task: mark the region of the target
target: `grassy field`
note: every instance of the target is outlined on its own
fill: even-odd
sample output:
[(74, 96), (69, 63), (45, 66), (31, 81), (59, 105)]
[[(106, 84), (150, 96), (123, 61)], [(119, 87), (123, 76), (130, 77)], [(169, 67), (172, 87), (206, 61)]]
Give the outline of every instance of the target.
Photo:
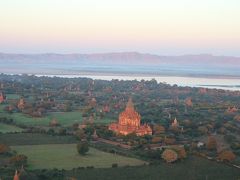
[(50, 145), (36, 145), (14, 146), (10, 147), (20, 153), (24, 154), (28, 157), (29, 169), (47, 169), (51, 168), (66, 169), (70, 169), (78, 167), (82, 167), (93, 166), (99, 168), (111, 167), (113, 163), (117, 163), (120, 166), (124, 166), (129, 165), (133, 166), (140, 165), (144, 164), (145, 162), (141, 160), (126, 157), (109, 153), (103, 152), (93, 148), (90, 148), (90, 150), (86, 156), (80, 156), (77, 152), (76, 148), (76, 144), (54, 144)]
[[(4, 108), (0, 106), (0, 117), (5, 117), (12, 118), (16, 123), (17, 124), (21, 124), (29, 126), (48, 126), (51, 121), (53, 118), (57, 119), (60, 124), (65, 127), (68, 126), (72, 126), (72, 124), (77, 123), (81, 123), (82, 121), (82, 116), (81, 112), (76, 111), (70, 112), (57, 112), (49, 113), (47, 116), (39, 118), (35, 118), (21, 113), (17, 113), (9, 114), (3, 111), (1, 108)], [(103, 119), (99, 120), (96, 120), (95, 123), (108, 123), (112, 120), (108, 119)]]
[(56, 118), (59, 122), (61, 124), (66, 125), (64, 126), (75, 124), (73, 123), (77, 123), (82, 122), (82, 116), (81, 112), (77, 112), (78, 111), (74, 112), (57, 112), (49, 114), (48, 118), (49, 117), (51, 119)]
[(20, 128), (12, 125), (8, 125), (6, 124), (0, 123), (0, 131), (1, 133), (16, 132), (22, 132), (23, 129)]
[(114, 176), (114, 180), (236, 180), (240, 179), (240, 173), (239, 169), (230, 167), (229, 166), (204, 159), (196, 157), (190, 157), (182, 162), (171, 164), (163, 163), (159, 165), (149, 166), (127, 167), (118, 168), (102, 169), (89, 169), (79, 170), (76, 172), (72, 171), (68, 173), (68, 177), (76, 177), (77, 179), (92, 180), (112, 180)]
[(16, 124), (20, 124), (32, 126), (31, 125), (41, 126), (42, 125), (48, 125), (50, 121), (50, 119), (46, 117), (40, 118), (35, 118), (25, 115), (21, 113), (15, 113), (11, 114), (5, 113), (1, 113), (1, 117), (5, 117), (13, 119)]
[(0, 104), (0, 113), (4, 113), (4, 110), (3, 110), (5, 106), (4, 104)]
[(54, 136), (45, 134), (41, 134), (23, 133), (19, 133), (15, 134), (0, 134), (0, 142), (6, 144), (10, 146), (17, 145), (32, 145), (49, 144), (70, 144), (75, 143), (78, 141), (72, 136)]
[[(14, 113), (10, 114), (6, 112), (3, 110), (5, 106), (8, 106), (5, 104), (0, 104), (0, 117), (4, 117), (11, 118), (17, 123), (15, 124), (21, 124), (29, 126), (48, 126), (49, 124), (53, 118), (56, 118), (61, 125), (65, 127), (68, 126), (70, 126), (75, 123), (81, 123), (82, 121), (82, 113), (78, 111), (68, 112), (53, 112), (46, 115), (45, 117), (35, 118), (22, 113)], [(111, 122), (113, 120), (106, 118), (102, 119), (95, 120), (95, 123), (104, 124)], [(19, 95), (15, 94), (9, 94), (7, 95), (8, 99), (19, 99), (20, 97)]]
[(17, 124), (21, 124), (29, 126), (48, 126), (52, 119), (55, 118), (57, 119), (62, 126), (71, 126), (73, 123), (82, 121), (82, 117), (80, 112), (70, 112), (56, 113), (52, 113), (45, 117), (37, 118), (32, 117), (21, 113), (17, 113), (9, 114), (2, 112), (0, 115), (1, 117), (5, 117), (12, 118), (16, 123)]
[[(74, 177), (81, 180), (113, 180), (111, 179), (118, 180), (240, 180), (240, 173), (239, 169), (235, 168), (219, 163), (196, 157), (189, 157), (182, 162), (178, 162), (173, 164), (162, 163), (158, 165), (144, 166), (109, 168), (79, 169), (75, 169), (70, 171), (54, 170), (31, 170), (31, 172), (38, 174), (38, 177), (43, 177), (40, 179), (53, 180), (65, 180), (70, 178), (68, 177)], [(9, 169), (5, 168), (0, 170), (0, 177), (5, 177), (2, 179), (12, 179), (15, 169)]]
[[(50, 113), (47, 117), (51, 119), (56, 118), (59, 122), (61, 124), (65, 126), (69, 126), (73, 124), (78, 122), (78, 123), (82, 122), (82, 113), (78, 111), (75, 111), (71, 112), (58, 112)], [(111, 120), (106, 118), (104, 119), (95, 120), (94, 123), (107, 123), (111, 122)]]
[(15, 99), (13, 100), (17, 99), (16, 100), (20, 99), (21, 96), (17, 94), (6, 94), (7, 99)]

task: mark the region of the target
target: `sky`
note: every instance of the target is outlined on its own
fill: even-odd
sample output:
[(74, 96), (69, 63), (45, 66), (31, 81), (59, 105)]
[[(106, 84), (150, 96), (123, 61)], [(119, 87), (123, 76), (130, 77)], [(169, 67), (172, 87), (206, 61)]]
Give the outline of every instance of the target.
[(133, 51), (163, 55), (201, 54), (205, 53), (217, 55), (225, 55), (240, 56), (240, 0), (0, 0), (0, 52), (13, 53), (95, 53)]

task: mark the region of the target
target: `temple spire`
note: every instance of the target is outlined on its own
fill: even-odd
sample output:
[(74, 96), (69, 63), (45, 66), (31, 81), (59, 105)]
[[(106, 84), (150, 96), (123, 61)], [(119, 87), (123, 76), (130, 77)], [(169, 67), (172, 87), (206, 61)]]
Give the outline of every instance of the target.
[(17, 170), (16, 169), (15, 174), (13, 180), (19, 180), (19, 175)]
[(126, 110), (130, 110), (128, 109), (134, 110), (134, 105), (131, 97), (130, 97), (126, 106)]

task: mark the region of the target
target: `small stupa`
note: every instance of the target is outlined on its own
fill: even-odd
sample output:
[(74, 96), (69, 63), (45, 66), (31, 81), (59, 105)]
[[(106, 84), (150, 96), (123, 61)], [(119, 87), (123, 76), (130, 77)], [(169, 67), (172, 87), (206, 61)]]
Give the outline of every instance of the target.
[(176, 116), (173, 122), (172, 121), (171, 127), (175, 128), (179, 127), (179, 124), (176, 118)]
[(20, 180), (18, 171), (16, 169), (15, 174), (13, 178), (13, 180)]

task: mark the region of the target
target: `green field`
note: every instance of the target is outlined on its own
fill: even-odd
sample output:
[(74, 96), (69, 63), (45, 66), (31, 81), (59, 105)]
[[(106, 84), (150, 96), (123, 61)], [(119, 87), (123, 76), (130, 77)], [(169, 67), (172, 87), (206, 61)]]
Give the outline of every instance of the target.
[[(143, 180), (239, 180), (240, 176), (240, 172), (239, 169), (228, 166), (222, 163), (218, 163), (201, 158), (197, 157), (190, 156), (184, 161), (171, 164), (166, 163), (162, 163), (158, 165), (133, 166), (129, 166), (114, 168), (95, 168), (91, 169), (87, 168), (83, 169), (81, 168), (67, 171), (57, 170), (35, 170), (33, 169), (29, 171), (36, 174), (41, 175), (42, 179), (61, 180), (65, 180), (70, 178), (68, 177), (74, 177), (80, 180), (84, 179), (85, 180)], [(12, 179), (15, 169), (2, 168), (0, 171), (0, 176), (7, 177), (2, 179)], [(46, 160), (46, 165), (48, 162)], [(48, 178), (44, 178), (47, 176)]]
[(21, 124), (31, 126), (48, 126), (52, 119), (55, 118), (57, 119), (59, 123), (63, 126), (69, 126), (76, 122), (80, 122), (82, 121), (82, 117), (80, 112), (64, 112), (62, 113), (52, 113), (45, 117), (36, 118), (20, 113), (6, 114), (8, 113), (1, 113), (1, 116), (4, 117), (12, 118), (16, 123), (17, 124)]
[(59, 123), (63, 126), (70, 126), (75, 123), (78, 122), (78, 123), (82, 121), (82, 117), (80, 112), (63, 112), (61, 113), (52, 113), (46, 116), (47, 117), (36, 118), (20, 113), (14, 113), (10, 115), (9, 116), (18, 124), (30, 125), (37, 126), (48, 126), (52, 119), (55, 118), (57, 119)]
[(1, 113), (1, 117), (5, 117), (13, 119), (16, 124), (31, 125), (48, 125), (50, 121), (50, 119), (46, 117), (42, 118), (35, 118), (25, 115), (21, 113), (15, 113), (11, 114), (5, 113)]
[(15, 99), (13, 100), (17, 99), (16, 100), (20, 99), (21, 96), (17, 94), (6, 94), (7, 99)]
[(48, 168), (68, 169), (68, 170), (73, 168), (80, 167), (95, 166), (93, 167), (100, 168), (111, 167), (113, 163), (117, 163), (120, 166), (124, 166), (128, 165), (132, 166), (141, 165), (145, 163), (144, 161), (132, 158), (122, 156), (114, 154), (103, 152), (93, 148), (90, 148), (90, 150), (86, 156), (82, 156), (78, 154), (76, 148), (76, 144), (53, 144), (51, 145), (33, 145), (15, 146), (11, 146), (11, 148), (19, 153), (24, 154), (28, 157), (28, 163), (30, 169), (50, 169)]
[[(77, 111), (72, 111), (74, 112), (58, 112), (50, 113), (47, 117), (51, 119), (56, 118), (60, 123), (61, 124), (65, 126), (69, 126), (77, 122), (82, 122), (82, 113)], [(95, 120), (94, 123), (108, 123), (112, 121), (112, 120), (106, 118), (104, 119)]]
[(22, 132), (23, 129), (20, 128), (13, 125), (9, 125), (1, 123), (0, 124), (0, 132), (2, 133), (17, 132)]
[(77, 142), (76, 138), (75, 138), (72, 136), (55, 136), (44, 134), (39, 134), (33, 133), (35, 134), (29, 133), (16, 133), (12, 134), (0, 134), (0, 142), (4, 144), (6, 144), (10, 146), (21, 145), (32, 145), (51, 144), (72, 144)]
[[(57, 112), (49, 113), (47, 116), (38, 118), (29, 116), (21, 113), (17, 113), (9, 114), (0, 110), (0, 117), (4, 117), (11, 118), (17, 123), (15, 124), (21, 124), (29, 126), (48, 126), (51, 121), (53, 118), (57, 119), (60, 124), (65, 127), (68, 126), (70, 126), (75, 123), (81, 123), (82, 121), (82, 116), (81, 112), (76, 111), (72, 112)], [(108, 119), (103, 119), (99, 120), (96, 120), (95, 123), (108, 123), (112, 120)]]
[(3, 109), (4, 109), (5, 105), (4, 104), (0, 104), (0, 115), (3, 113), (5, 113)]
[[(19, 125), (34, 126), (48, 126), (51, 121), (53, 118), (57, 119), (60, 124), (65, 127), (68, 126), (72, 126), (72, 124), (77, 123), (81, 123), (82, 121), (82, 113), (78, 111), (68, 112), (53, 112), (48, 114), (44, 117), (32, 117), (28, 115), (21, 113), (14, 113), (10, 114), (4, 111), (4, 106), (5, 108), (6, 104), (0, 104), (0, 117), (5, 117), (13, 119), (15, 123)], [(93, 121), (96, 123), (105, 124), (110, 122), (113, 120), (106, 118), (102, 119), (100, 119)], [(20, 96), (16, 94), (9, 94), (8, 97), (10, 99), (18, 99)]]
[(111, 179), (118, 180), (239, 180), (240, 176), (240, 172), (238, 168), (229, 167), (229, 166), (204, 159), (196, 157), (190, 157), (182, 162), (172, 164), (162, 163), (158, 165), (146, 166), (131, 167), (127, 167), (104, 169), (85, 169), (71, 172), (67, 173), (69, 177), (76, 177), (77, 179), (92, 180), (113, 180)]

